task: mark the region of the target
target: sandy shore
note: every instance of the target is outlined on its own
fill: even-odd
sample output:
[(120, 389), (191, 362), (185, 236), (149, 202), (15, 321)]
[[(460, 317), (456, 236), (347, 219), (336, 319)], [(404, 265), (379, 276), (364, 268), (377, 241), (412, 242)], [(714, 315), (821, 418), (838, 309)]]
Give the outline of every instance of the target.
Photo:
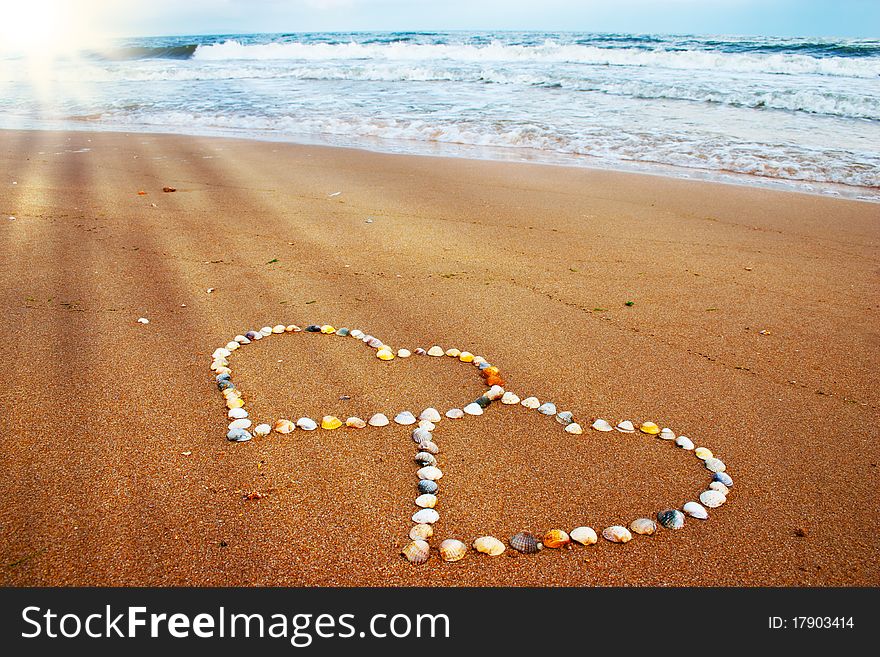
[[(135, 134), (1, 132), (0, 137), (0, 263), (4, 369), (0, 582), (12, 585), (880, 585), (880, 515), (876, 493), (878, 453), (880, 205), (813, 196), (640, 175), (545, 166), (391, 155), (275, 143)], [(365, 328), (394, 346), (465, 347), (499, 365), (512, 391), (555, 401), (586, 424), (593, 418), (652, 420), (709, 447), (725, 460), (736, 483), (727, 505), (680, 531), (529, 557), (514, 554), (414, 567), (398, 556), (409, 529), (416, 480), (408, 429), (317, 431), (230, 445), (225, 439), (225, 410), (208, 369), (210, 353), (240, 331), (280, 322)], [(554, 421), (523, 409), (493, 405), (482, 418), (438, 426), (444, 471), (437, 537), (509, 536), (517, 530), (619, 524), (695, 498), (710, 477), (695, 458), (663, 441), (615, 433), (568, 436)], [(280, 336), (237, 353), (232, 364), (255, 417), (342, 415), (464, 405), (483, 389), (473, 369), (444, 358), (382, 362), (356, 340), (300, 334)], [(249, 490), (270, 493), (260, 501), (242, 499)]]

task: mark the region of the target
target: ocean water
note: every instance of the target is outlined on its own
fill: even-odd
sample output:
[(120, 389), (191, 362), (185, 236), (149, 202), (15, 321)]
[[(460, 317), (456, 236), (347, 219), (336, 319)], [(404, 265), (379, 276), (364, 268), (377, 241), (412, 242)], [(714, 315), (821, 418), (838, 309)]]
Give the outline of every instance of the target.
[(511, 32), (445, 33), (320, 33), (142, 38), (53, 63), (36, 74), (30, 61), (17, 56), (0, 60), (0, 127), (152, 131), (240, 136), (366, 148), (381, 151), (504, 159), (658, 172), (681, 177), (699, 177), (880, 200), (880, 40)]

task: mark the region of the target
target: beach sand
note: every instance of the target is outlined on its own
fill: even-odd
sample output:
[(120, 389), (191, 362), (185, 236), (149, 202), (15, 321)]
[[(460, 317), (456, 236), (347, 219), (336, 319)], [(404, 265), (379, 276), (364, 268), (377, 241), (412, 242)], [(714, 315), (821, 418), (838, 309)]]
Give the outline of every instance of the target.
[[(397, 155), (245, 140), (135, 134), (0, 132), (0, 260), (4, 374), (0, 582), (17, 585), (880, 585), (880, 509), (877, 504), (880, 205), (762, 189), (588, 169)], [(239, 333), (272, 323), (324, 323), (366, 329), (394, 347), (455, 347), (483, 355), (501, 368), (509, 390), (554, 401), (587, 427), (593, 418), (652, 420), (714, 450), (736, 482), (727, 503), (703, 521), (629, 542), (490, 558), (472, 552), (464, 561), (412, 566), (399, 556), (416, 509), (414, 449), (407, 428), (297, 432), (236, 444), (226, 442), (226, 410), (208, 369), (211, 352)], [(436, 432), (443, 470), (436, 538), (461, 538), (590, 525), (598, 530), (695, 499), (711, 477), (698, 459), (663, 440), (614, 432), (568, 436), (555, 421), (523, 408), (493, 404), (481, 418), (440, 422)], [(290, 333), (249, 346), (229, 359), (255, 418), (346, 415), (464, 405), (484, 389), (475, 369), (447, 358), (380, 361), (357, 339)], [(252, 490), (269, 493), (260, 500), (243, 499)]]

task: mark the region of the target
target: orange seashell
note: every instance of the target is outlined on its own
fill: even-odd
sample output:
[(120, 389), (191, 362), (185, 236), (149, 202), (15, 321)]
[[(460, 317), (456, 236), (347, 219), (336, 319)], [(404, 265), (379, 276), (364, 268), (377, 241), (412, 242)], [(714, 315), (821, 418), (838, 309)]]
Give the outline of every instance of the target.
[(558, 529), (550, 529), (544, 536), (542, 542), (545, 547), (550, 548), (560, 548), (570, 543), (570, 537), (565, 531)]
[(501, 386), (505, 385), (505, 380), (498, 376), (491, 376), (486, 378), (486, 384), (490, 386), (496, 385)]
[(490, 366), (483, 369), (481, 374), (486, 377), (493, 375), (498, 375), (500, 372), (499, 368), (495, 366)]

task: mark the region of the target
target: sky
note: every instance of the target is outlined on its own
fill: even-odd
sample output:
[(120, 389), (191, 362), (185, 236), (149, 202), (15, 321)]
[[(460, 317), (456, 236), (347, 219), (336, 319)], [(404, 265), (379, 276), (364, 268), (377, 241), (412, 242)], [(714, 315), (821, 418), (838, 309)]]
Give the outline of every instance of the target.
[(880, 0), (127, 0), (115, 0), (102, 12), (106, 31), (135, 35), (305, 31), (418, 30), (558, 30), (611, 32), (880, 37)]

